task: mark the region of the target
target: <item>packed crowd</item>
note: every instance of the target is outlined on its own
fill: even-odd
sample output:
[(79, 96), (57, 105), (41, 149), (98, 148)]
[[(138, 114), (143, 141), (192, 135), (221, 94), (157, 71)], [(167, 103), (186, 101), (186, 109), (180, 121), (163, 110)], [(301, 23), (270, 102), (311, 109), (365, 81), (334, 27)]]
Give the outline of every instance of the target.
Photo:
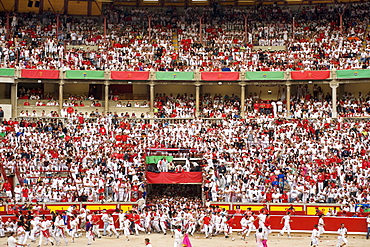
[[(297, 10), (290, 7), (282, 7), (275, 5), (258, 5), (251, 7), (223, 7), (219, 5), (204, 8), (192, 7), (181, 9), (172, 8), (151, 10), (142, 8), (127, 9), (119, 5), (107, 5), (103, 12), (107, 17), (107, 36), (104, 37), (102, 18), (80, 18), (60, 14), (60, 28), (56, 27), (56, 14), (46, 10), (43, 14), (27, 13), (13, 13), (10, 18), (10, 29), (8, 34), (6, 28), (6, 16), (0, 17), (0, 63), (2, 67), (10, 67), (46, 69), (123, 70), (192, 71), (196, 70), (205, 71), (238, 71), (245, 70), (249, 71), (264, 70), (268, 71), (338, 69), (360, 69), (369, 67), (369, 38), (367, 28), (369, 9), (369, 2), (358, 3), (306, 6)], [(254, 50), (253, 46), (281, 46), (278, 50)], [(248, 18), (248, 30), (244, 32), (244, 17)], [(341, 30), (339, 18), (341, 14), (343, 18), (343, 26)], [(179, 41), (179, 47), (175, 46), (173, 36)]]
[(204, 175), (203, 191), (206, 200), (213, 201), (240, 202), (335, 202), (353, 208), (355, 203), (366, 203), (369, 199), (369, 146), (368, 139), (369, 124), (367, 120), (350, 120), (342, 118), (335, 120), (329, 118), (303, 119), (299, 118), (293, 119), (273, 118), (263, 115), (257, 118), (240, 119), (236, 118), (227, 118), (223, 120), (205, 120), (198, 118), (191, 120), (170, 122), (166, 120), (159, 120), (150, 122), (143, 119), (121, 119), (109, 114), (99, 114), (96, 119), (86, 118), (82, 115), (72, 115), (66, 120), (55, 119), (49, 120), (3, 120), (0, 130), (2, 140), (0, 154), (5, 168), (10, 173), (19, 172), (24, 184), (15, 187), (13, 195), (10, 185), (5, 183), (3, 187), (9, 200), (22, 201), (134, 201), (146, 195), (144, 173), (146, 169), (145, 160), (148, 148), (170, 148), (195, 149)]
[[(332, 96), (328, 91), (325, 95), (320, 85), (314, 84), (311, 89), (306, 85), (297, 85), (296, 94), (291, 95), (291, 112), (287, 115), (292, 118), (319, 118), (330, 117), (332, 114)], [(195, 116), (195, 96), (186, 94), (169, 95), (158, 93), (155, 97), (152, 117), (159, 118), (190, 118)], [(242, 112), (240, 97), (234, 94), (230, 95), (224, 95), (218, 94), (212, 95), (208, 93), (200, 95), (200, 107), (199, 116), (206, 118), (239, 118)], [(261, 100), (260, 96), (255, 93), (250, 93), (245, 99), (243, 111), (246, 117), (253, 118), (262, 116), (281, 117), (286, 117), (286, 92), (285, 87), (279, 87), (277, 96), (278, 100)], [(62, 104), (62, 109), (60, 113), (56, 112), (45, 112), (37, 114), (36, 108), (31, 110), (25, 109), (20, 112), (20, 117), (66, 117), (73, 116), (77, 117), (82, 114), (74, 107), (98, 107), (94, 112), (84, 112), (83, 117), (96, 117), (102, 115), (101, 110), (102, 104), (92, 96), (86, 96), (70, 95)], [(370, 115), (370, 96), (369, 92), (365, 94), (359, 92), (356, 96), (351, 93), (345, 92), (342, 96), (337, 98), (337, 111), (340, 117), (365, 117)], [(149, 108), (150, 104), (146, 101), (123, 101), (117, 100), (115, 104), (116, 110), (135, 108)], [(48, 100), (27, 100), (22, 104), (25, 106), (59, 106), (58, 102), (52, 98)], [(149, 113), (143, 113), (137, 116), (135, 113), (122, 113), (112, 112), (113, 116), (129, 118), (147, 118), (151, 117)]]
[[(253, 118), (267, 116), (277, 118), (286, 116), (286, 92), (284, 87), (279, 87), (278, 100), (262, 100), (257, 93), (251, 93), (246, 97), (242, 111), (240, 97), (234, 94), (230, 95), (224, 95), (218, 94), (212, 95), (207, 93), (200, 95), (200, 105), (199, 116), (205, 118), (239, 118), (243, 110), (246, 118)], [(291, 95), (291, 112), (287, 115), (291, 118), (308, 118), (312, 119), (332, 117), (332, 97), (330, 93), (325, 94), (320, 86), (315, 84), (310, 91), (307, 85), (298, 85), (296, 94)], [(157, 94), (154, 103), (154, 117), (161, 118), (184, 118), (195, 117), (195, 97), (191, 94), (175, 95)], [(340, 117), (365, 117), (370, 115), (370, 93), (365, 95), (360, 92), (356, 95), (345, 92), (342, 97), (337, 97), (337, 111)]]

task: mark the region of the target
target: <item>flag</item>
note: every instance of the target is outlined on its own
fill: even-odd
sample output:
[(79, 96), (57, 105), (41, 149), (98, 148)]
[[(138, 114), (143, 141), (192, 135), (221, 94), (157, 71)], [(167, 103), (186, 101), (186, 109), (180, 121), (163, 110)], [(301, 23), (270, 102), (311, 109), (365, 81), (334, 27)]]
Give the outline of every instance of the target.
[(11, 68), (0, 68), (0, 76), (14, 76), (14, 72), (15, 70)]
[(149, 78), (149, 72), (147, 71), (112, 71), (111, 74), (111, 79), (114, 80), (148, 80)]
[(67, 70), (66, 73), (66, 78), (71, 79), (104, 79), (104, 71), (84, 70)]
[(201, 72), (201, 79), (205, 81), (235, 81), (239, 80), (239, 72)]
[(330, 79), (330, 71), (292, 71), (291, 74), (291, 79), (294, 80), (321, 80)]
[(187, 232), (185, 235), (182, 243), (183, 247), (192, 247), (192, 245), (189, 238)]
[(156, 79), (159, 80), (193, 80), (194, 78), (194, 72), (156, 72)]
[(336, 74), (338, 79), (354, 78), (370, 78), (370, 70), (368, 69), (361, 69), (359, 70), (340, 70), (336, 71)]
[(255, 72), (246, 72), (246, 78), (250, 80), (284, 80), (284, 72), (278, 71), (270, 72), (272, 71), (257, 71)]
[(26, 69), (22, 69), (21, 72), (21, 77), (24, 78), (43, 79), (59, 79), (59, 70), (44, 70)]

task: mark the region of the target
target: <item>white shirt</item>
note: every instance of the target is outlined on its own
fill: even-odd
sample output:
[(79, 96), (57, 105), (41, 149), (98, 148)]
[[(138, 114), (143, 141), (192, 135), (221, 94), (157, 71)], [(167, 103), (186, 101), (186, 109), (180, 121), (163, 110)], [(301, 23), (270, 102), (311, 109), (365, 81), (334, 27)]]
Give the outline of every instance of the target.
[(290, 216), (288, 215), (284, 215), (286, 216), (283, 216), (284, 221), (284, 225), (289, 225), (290, 221)]
[(181, 239), (183, 235), (181, 231), (182, 230), (177, 230), (179, 229), (175, 230), (174, 235), (176, 236), (173, 238), (177, 239)]
[(16, 245), (16, 239), (12, 236), (10, 236), (7, 241), (7, 243), (8, 247), (15, 247)]
[(344, 227), (342, 228), (343, 227), (339, 228), (337, 232), (339, 234), (337, 235), (341, 235), (339, 237), (345, 238), (345, 237), (347, 233), (347, 228)]
[(311, 240), (313, 241), (318, 239), (317, 238), (319, 237), (319, 231), (317, 229), (313, 229), (311, 236)]

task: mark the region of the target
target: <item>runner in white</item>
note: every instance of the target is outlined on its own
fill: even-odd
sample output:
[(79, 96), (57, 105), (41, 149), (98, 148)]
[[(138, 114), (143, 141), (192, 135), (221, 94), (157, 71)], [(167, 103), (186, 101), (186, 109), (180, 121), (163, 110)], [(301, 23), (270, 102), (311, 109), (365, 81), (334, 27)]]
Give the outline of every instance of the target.
[(46, 244), (50, 241), (52, 245), (54, 245), (54, 241), (51, 238), (50, 229), (52, 225), (52, 223), (43, 216), (41, 222), (39, 222), (39, 226), (41, 230), (41, 232), (39, 240), (38, 247), (40, 247), (42, 244), (43, 239), (45, 240), (45, 244)]
[(73, 216), (71, 216), (70, 224), (71, 230), (70, 235), (72, 239), (72, 243), (74, 243), (75, 236), (76, 237), (78, 237), (78, 233), (77, 229), (78, 227), (79, 219)]
[(248, 218), (250, 217), (248, 216), (247, 215), (243, 217), (240, 222), (242, 229), (242, 238), (240, 239), (245, 240), (246, 235), (248, 230), (249, 220)]
[(248, 231), (246, 235), (246, 237), (249, 237), (250, 233), (252, 230), (256, 230), (256, 228), (254, 224), (255, 220), (256, 221), (255, 217), (255, 213), (253, 211), (250, 217), (249, 215), (248, 222)]
[(130, 230), (131, 222), (126, 215), (125, 217), (124, 215), (123, 228), (123, 232), (125, 236), (127, 241), (129, 241)]
[(347, 243), (348, 245), (347, 235), (347, 231), (348, 233), (346, 226), (345, 228), (344, 223), (342, 223), (340, 228), (339, 228), (337, 232), (338, 234), (338, 240), (337, 247), (342, 247), (346, 245)]
[(325, 231), (324, 227), (325, 225), (323, 218), (323, 215), (321, 215), (319, 216), (318, 225), (319, 235), (321, 236)]
[(54, 224), (55, 228), (55, 236), (57, 240), (57, 244), (58, 246), (61, 242), (60, 237), (64, 240), (66, 246), (67, 244), (68, 246), (68, 241), (65, 234), (66, 233), (66, 229), (65, 224), (63, 218), (59, 215), (56, 216)]
[(118, 234), (114, 225), (114, 219), (112, 215), (113, 214), (108, 214), (108, 222), (109, 224), (107, 228), (107, 232), (111, 238), (112, 234), (113, 236), (113, 232), (117, 237), (118, 238), (119, 238), (119, 234)]
[(159, 213), (159, 217), (160, 227), (164, 234), (165, 235), (167, 234), (167, 230), (166, 221), (168, 220), (168, 216), (165, 212), (164, 214), (160, 209)]
[(288, 212), (287, 212), (285, 216), (283, 216), (280, 222), (280, 225), (281, 223), (282, 225), (284, 220), (284, 225), (282, 229), (278, 235), (279, 236), (283, 236), (285, 231), (287, 231), (288, 236), (290, 239), (291, 235), (291, 231), (290, 222), (292, 222), (290, 214), (292, 213)]
[(311, 246), (313, 247), (317, 247), (319, 242), (320, 236), (319, 230), (318, 229), (318, 225), (316, 224), (315, 223), (314, 228), (311, 235)]

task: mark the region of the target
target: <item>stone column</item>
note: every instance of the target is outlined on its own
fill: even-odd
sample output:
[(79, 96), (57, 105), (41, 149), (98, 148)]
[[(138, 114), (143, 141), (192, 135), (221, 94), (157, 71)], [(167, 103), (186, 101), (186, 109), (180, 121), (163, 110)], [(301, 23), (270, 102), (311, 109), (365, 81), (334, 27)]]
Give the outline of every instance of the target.
[(154, 100), (155, 96), (154, 87), (155, 86), (154, 82), (151, 82), (150, 87), (150, 111), (151, 116), (153, 116), (154, 102), (155, 98)]
[(64, 81), (62, 80), (60, 80), (59, 85), (59, 109), (61, 110), (63, 106), (63, 89)]
[(199, 116), (200, 102), (200, 86), (202, 85), (198, 84), (195, 84), (196, 89), (195, 96), (195, 101), (196, 99), (195, 106), (196, 106), (195, 117), (198, 117)]
[(287, 112), (286, 113), (286, 117), (289, 118), (290, 116), (290, 106), (291, 90), (291, 84), (287, 84), (286, 87), (287, 85), (286, 92), (286, 108)]
[(245, 116), (245, 109), (244, 111), (245, 105), (245, 84), (241, 84), (240, 87), (241, 85), (241, 94), (240, 101), (241, 99), (240, 110), (240, 115), (243, 119)]
[[(18, 99), (17, 95), (18, 89), (18, 81), (19, 80), (15, 79), (13, 84), (11, 86), (11, 97), (12, 113), (11, 118), (15, 119), (18, 115), (17, 108), (18, 110)], [(9, 117), (6, 117), (6, 119), (9, 119)]]
[(110, 85), (108, 81), (105, 81), (104, 83), (105, 87), (104, 102), (104, 109), (105, 113), (108, 113), (109, 109), (109, 85)]
[(332, 88), (332, 118), (337, 118), (337, 89), (339, 86), (339, 84), (337, 83), (330, 83), (330, 87)]

